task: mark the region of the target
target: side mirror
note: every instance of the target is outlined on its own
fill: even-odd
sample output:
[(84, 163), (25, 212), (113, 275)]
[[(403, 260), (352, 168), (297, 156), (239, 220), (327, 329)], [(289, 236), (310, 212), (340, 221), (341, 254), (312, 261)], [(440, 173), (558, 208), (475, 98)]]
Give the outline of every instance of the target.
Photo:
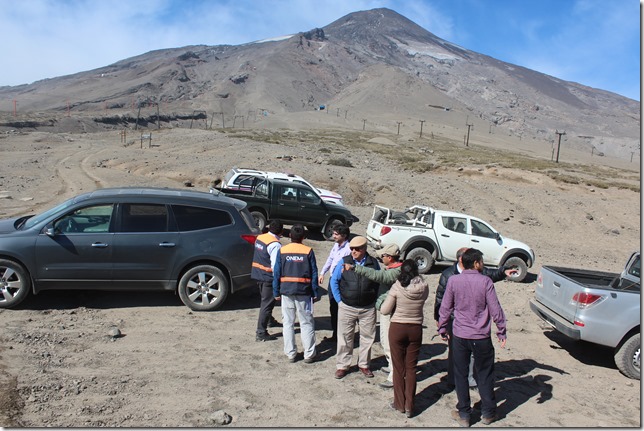
[(53, 226), (52, 225), (48, 225), (45, 229), (45, 234), (50, 237), (54, 237), (56, 234), (56, 232)]
[(501, 241), (501, 237), (500, 233), (497, 232), (495, 236), (495, 237), (497, 241)]

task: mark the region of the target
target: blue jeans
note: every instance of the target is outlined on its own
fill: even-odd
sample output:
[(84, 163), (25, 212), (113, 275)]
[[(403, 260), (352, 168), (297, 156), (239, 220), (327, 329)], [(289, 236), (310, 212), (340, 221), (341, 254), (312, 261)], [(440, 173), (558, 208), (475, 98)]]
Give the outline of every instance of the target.
[(495, 417), (496, 410), (496, 402), (494, 392), (494, 348), (491, 338), (479, 339), (465, 339), (452, 335), (452, 347), (455, 387), (458, 400), (457, 407), (461, 418), (469, 419), (471, 414), (471, 404), (468, 378), (470, 355), (474, 356), (474, 365), (481, 401), (481, 416), (487, 418)]

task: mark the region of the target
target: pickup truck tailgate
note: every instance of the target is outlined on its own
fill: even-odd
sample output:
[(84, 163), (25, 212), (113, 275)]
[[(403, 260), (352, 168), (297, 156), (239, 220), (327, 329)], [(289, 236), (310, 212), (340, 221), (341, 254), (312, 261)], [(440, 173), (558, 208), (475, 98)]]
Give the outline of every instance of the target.
[(537, 281), (537, 287), (535, 291), (535, 296), (536, 300), (550, 309), (569, 322), (574, 322), (577, 312), (577, 302), (573, 300), (573, 296), (587, 288), (606, 288), (617, 274), (595, 271), (581, 270), (577, 271), (567, 268), (544, 266), (542, 268)]

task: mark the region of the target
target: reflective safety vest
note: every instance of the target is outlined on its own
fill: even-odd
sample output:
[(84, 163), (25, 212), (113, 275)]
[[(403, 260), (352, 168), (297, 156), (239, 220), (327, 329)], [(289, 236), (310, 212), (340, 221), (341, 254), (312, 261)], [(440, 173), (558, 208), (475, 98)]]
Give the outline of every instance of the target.
[(313, 249), (300, 243), (291, 243), (283, 246), (280, 250), (281, 257), (280, 260), (280, 294), (289, 295), (308, 295), (313, 296), (312, 284), (312, 271), (309, 256)]
[(269, 254), (267, 249), (270, 244), (279, 241), (273, 234), (267, 233), (257, 236), (255, 243), (255, 247), (251, 272), (251, 278), (258, 281), (267, 282), (272, 282), (273, 278), (273, 270), (271, 266), (270, 254)]

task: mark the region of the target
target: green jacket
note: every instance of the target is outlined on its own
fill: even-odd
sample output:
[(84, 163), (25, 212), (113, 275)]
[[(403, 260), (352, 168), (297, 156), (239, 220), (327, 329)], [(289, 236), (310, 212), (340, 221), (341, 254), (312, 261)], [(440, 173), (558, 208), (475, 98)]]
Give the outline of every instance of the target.
[(376, 270), (365, 266), (356, 265), (354, 270), (358, 275), (362, 275), (376, 282), (380, 283), (384, 283), (393, 284), (401, 273), (400, 267), (387, 270), (387, 269)]
[[(363, 276), (371, 280), (390, 287), (397, 279), (401, 272), (401, 267), (377, 270), (376, 269), (358, 265), (356, 265), (354, 270), (358, 275)], [(375, 307), (378, 311), (388, 294), (388, 290), (380, 294), (376, 301)]]

